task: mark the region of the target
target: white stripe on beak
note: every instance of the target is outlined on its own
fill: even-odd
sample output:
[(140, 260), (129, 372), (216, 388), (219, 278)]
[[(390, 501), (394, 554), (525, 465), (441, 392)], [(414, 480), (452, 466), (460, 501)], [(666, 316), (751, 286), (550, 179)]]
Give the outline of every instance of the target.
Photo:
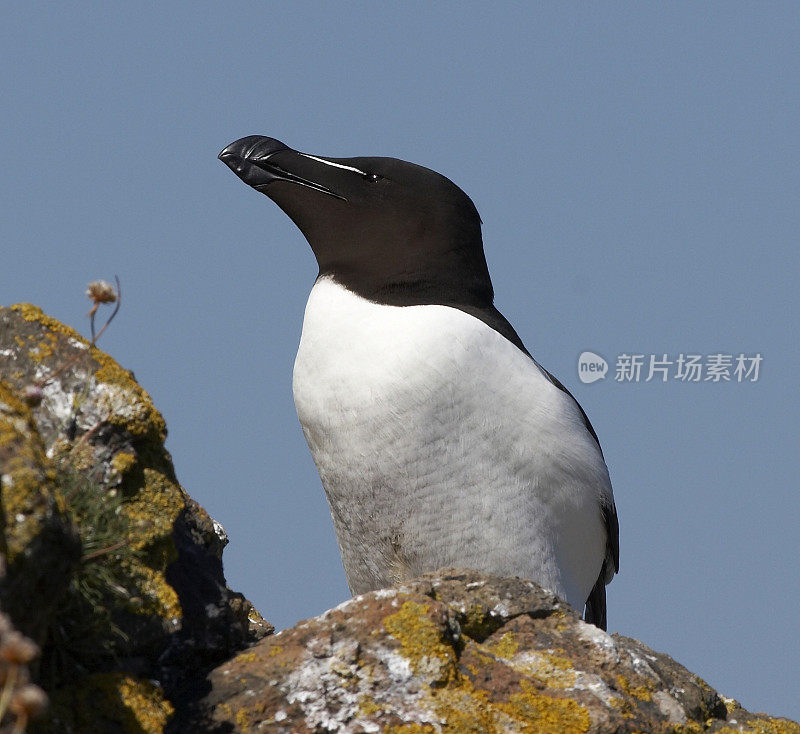
[(324, 164), (330, 166), (338, 168), (355, 172), (365, 176), (369, 174), (357, 168), (337, 163), (330, 161), (311, 155), (303, 153), (300, 153), (300, 155)]

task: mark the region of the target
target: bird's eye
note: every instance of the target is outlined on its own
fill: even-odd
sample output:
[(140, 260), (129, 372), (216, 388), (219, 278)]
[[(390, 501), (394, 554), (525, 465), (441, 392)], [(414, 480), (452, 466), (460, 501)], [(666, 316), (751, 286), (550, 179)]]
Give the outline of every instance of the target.
[(374, 173), (366, 173), (364, 176), (365, 180), (373, 183), (382, 180), (384, 176)]

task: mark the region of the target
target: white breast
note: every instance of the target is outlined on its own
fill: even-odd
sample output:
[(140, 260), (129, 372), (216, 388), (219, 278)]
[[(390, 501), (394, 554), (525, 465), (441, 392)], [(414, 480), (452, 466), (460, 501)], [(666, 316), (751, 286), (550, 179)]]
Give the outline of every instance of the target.
[(443, 566), (456, 566), (533, 579), (581, 609), (600, 571), (605, 549), (605, 534), (598, 498), (611, 493), (609, 477), (598, 447), (586, 429), (575, 402), (549, 381), (537, 364), (490, 327), (458, 309), (435, 305), (399, 307), (374, 304), (326, 278), (318, 280), (309, 296), (294, 372), (294, 396), (298, 415), (327, 495), (348, 581), (354, 594), (388, 585)]

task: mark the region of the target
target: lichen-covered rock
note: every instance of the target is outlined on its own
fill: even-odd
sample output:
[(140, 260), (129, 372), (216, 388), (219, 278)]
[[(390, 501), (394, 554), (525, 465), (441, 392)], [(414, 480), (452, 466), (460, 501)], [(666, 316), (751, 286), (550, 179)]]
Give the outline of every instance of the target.
[(79, 685), (58, 691), (53, 701), (54, 714), (51, 719), (49, 730), (56, 732), (69, 732), (82, 733), (87, 732), (130, 734), (162, 734), (170, 717), (174, 712), (174, 707), (165, 697), (162, 689), (152, 681), (117, 672), (90, 674), (82, 679)]
[(0, 550), (5, 562), (5, 574), (0, 577), (0, 605), (11, 617), (22, 632), (30, 637), (41, 647), (44, 643), (56, 610), (56, 605), (79, 561), (81, 545), (54, 486), (54, 476), (46, 458), (44, 446), (33, 421), (29, 408), (8, 385), (0, 381)]
[[(203, 509), (179, 486), (165, 445), (165, 422), (133, 375), (74, 331), (29, 304), (0, 309), (0, 509), (0, 551), (7, 557), (8, 575), (0, 587), (0, 603), (19, 628), (43, 646), (42, 681), (55, 702), (49, 731), (161, 731), (173, 704), (178, 708), (197, 697), (205, 672), (245, 645), (272, 631), (245, 598), (227, 588), (222, 569), (223, 534)], [(74, 724), (89, 714), (80, 701), (88, 685), (93, 691), (94, 707), (110, 721), (121, 708), (128, 712), (116, 726)]]
[(266, 639), (215, 669), (210, 676), (212, 688), (194, 722), (186, 723), (185, 731), (254, 732), (527, 732), (563, 734), (571, 732), (800, 732), (800, 727), (792, 722), (746, 712), (718, 695), (707, 684), (664, 654), (656, 653), (636, 640), (606, 633), (586, 623), (565, 604), (530, 581), (490, 577), (472, 571), (445, 570), (393, 588), (362, 595), (326, 613)]

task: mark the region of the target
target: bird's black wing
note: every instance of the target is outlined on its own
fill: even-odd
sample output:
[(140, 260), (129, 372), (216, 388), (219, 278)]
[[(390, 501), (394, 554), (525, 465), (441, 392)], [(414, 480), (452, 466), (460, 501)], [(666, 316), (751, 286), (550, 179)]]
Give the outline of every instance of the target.
[(618, 540), (619, 531), (617, 514), (612, 500), (610, 508), (605, 504), (601, 505), (601, 510), (606, 528), (607, 534), (606, 555), (597, 580), (586, 602), (584, 617), (585, 621), (594, 624), (603, 630), (607, 630), (606, 592), (605, 587), (610, 581), (618, 570), (619, 549)]

